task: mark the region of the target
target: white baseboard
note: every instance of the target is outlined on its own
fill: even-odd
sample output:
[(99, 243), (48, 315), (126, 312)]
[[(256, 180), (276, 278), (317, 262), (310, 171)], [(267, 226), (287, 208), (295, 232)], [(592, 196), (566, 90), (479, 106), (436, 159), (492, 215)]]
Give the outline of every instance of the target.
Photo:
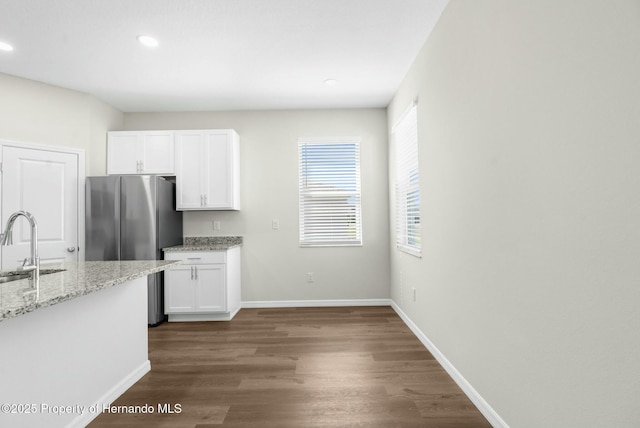
[(401, 309), (394, 301), (391, 301), (391, 306), (405, 323), (423, 344), (473, 403), (494, 428), (510, 428), (507, 424), (498, 414), (482, 397), (442, 353), (435, 345), (412, 321)]
[(103, 405), (109, 405), (113, 402), (147, 373), (151, 370), (150, 360), (147, 360), (137, 368), (110, 389), (91, 406), (89, 407), (100, 410), (98, 411), (91, 411), (87, 410), (82, 414), (75, 418), (66, 428), (85, 427), (93, 420), (102, 413)]
[(246, 301), (242, 302), (242, 308), (274, 308), (297, 307), (337, 307), (360, 306), (391, 306), (392, 301), (389, 299), (341, 299), (339, 300), (297, 300), (275, 301)]
[(168, 322), (188, 322), (211, 321), (230, 321), (235, 314), (227, 312), (223, 313), (203, 313), (181, 314), (168, 314)]

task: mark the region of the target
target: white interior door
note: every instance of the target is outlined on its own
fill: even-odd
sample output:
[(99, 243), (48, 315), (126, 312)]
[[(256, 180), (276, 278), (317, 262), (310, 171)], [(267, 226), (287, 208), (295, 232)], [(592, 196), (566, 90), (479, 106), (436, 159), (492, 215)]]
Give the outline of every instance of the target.
[[(78, 218), (79, 154), (8, 146), (2, 146), (2, 223), (0, 227), (4, 228), (7, 220), (13, 212), (23, 210), (31, 213), (35, 216), (38, 226), (38, 247), (41, 263), (78, 260)], [(13, 245), (2, 247), (2, 270), (8, 270), (17, 267), (30, 253), (30, 225), (24, 218), (20, 217), (16, 222), (13, 229)]]

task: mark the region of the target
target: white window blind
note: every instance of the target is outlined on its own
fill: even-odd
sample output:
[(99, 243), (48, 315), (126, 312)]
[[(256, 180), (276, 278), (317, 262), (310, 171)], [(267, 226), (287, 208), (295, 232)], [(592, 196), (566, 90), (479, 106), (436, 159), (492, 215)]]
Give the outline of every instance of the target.
[(393, 130), (393, 136), (395, 144), (396, 164), (396, 239), (397, 247), (402, 250), (418, 256), (421, 256), (421, 226), (418, 151), (417, 128), (417, 107), (415, 102), (395, 126)]
[(358, 138), (345, 140), (313, 141), (305, 140), (299, 142), (299, 202), (300, 246), (325, 246), (362, 245), (361, 218), (360, 157), (360, 143)]

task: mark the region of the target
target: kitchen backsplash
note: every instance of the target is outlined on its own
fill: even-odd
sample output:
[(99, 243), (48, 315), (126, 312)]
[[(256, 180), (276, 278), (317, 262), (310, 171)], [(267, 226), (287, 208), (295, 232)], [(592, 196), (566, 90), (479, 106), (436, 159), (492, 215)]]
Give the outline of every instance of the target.
[(196, 246), (225, 244), (228, 245), (237, 245), (242, 244), (243, 238), (242, 236), (216, 236), (212, 237), (184, 237), (184, 245)]

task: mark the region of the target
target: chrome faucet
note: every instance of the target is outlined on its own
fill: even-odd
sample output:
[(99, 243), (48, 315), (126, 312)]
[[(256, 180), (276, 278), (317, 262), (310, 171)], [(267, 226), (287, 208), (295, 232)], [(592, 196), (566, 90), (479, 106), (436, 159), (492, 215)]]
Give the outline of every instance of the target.
[(25, 259), (22, 266), (19, 270), (31, 272), (31, 284), (35, 291), (37, 301), (39, 297), (40, 260), (38, 256), (37, 237), (37, 223), (35, 218), (31, 213), (24, 211), (17, 211), (10, 216), (6, 224), (5, 231), (4, 233), (0, 234), (0, 245), (6, 246), (13, 244), (12, 239), (13, 226), (18, 217), (23, 216), (27, 219), (31, 227), (31, 232), (30, 251), (31, 255), (30, 259)]

